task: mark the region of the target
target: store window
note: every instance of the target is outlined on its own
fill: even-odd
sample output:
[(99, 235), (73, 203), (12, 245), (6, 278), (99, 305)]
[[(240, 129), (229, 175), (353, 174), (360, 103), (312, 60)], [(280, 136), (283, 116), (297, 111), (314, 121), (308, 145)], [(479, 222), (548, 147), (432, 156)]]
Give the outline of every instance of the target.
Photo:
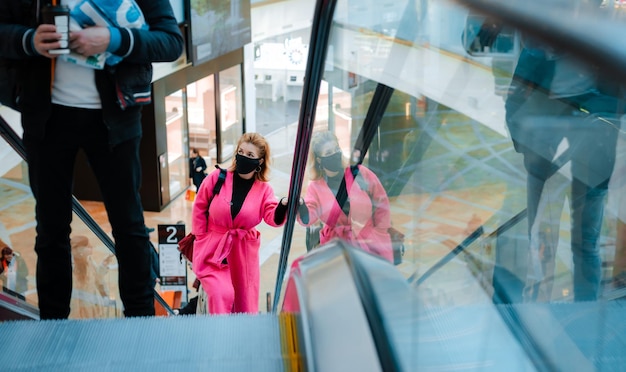
[(241, 65), (237, 65), (219, 72), (219, 86), (220, 98), (219, 102), (220, 108), (220, 134), (221, 154), (220, 161), (223, 162), (232, 157), (238, 140), (240, 136), (244, 131), (243, 122), (242, 78)]
[(214, 75), (209, 75), (188, 85), (187, 90), (188, 119), (189, 127), (189, 147), (198, 149), (200, 155), (204, 157), (208, 164), (214, 164), (217, 160), (217, 148), (215, 131), (216, 125), (215, 92), (215, 88)]
[(165, 101), (166, 111), (167, 151), (167, 162), (169, 170), (169, 191), (170, 197), (179, 194), (187, 185), (188, 172), (187, 170), (186, 137), (187, 133), (184, 124), (184, 112), (183, 108), (184, 96), (183, 90), (179, 90), (166, 97)]

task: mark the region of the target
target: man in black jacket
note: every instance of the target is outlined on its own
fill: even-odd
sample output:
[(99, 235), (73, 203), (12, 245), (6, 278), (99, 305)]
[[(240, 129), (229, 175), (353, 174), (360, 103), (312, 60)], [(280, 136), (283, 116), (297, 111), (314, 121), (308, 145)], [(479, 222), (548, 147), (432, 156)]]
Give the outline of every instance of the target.
[[(123, 58), (121, 62), (98, 69), (77, 65), (50, 54), (50, 50), (60, 48), (59, 36), (54, 25), (41, 24), (41, 8), (48, 4), (43, 0), (0, 0), (0, 57), (16, 61), (19, 92), (18, 107), (22, 114), (23, 138), (26, 150), (31, 188), (36, 201), (37, 234), (35, 248), (38, 256), (37, 269), (37, 287), (41, 319), (61, 319), (69, 317), (72, 286), (70, 236), (72, 184), (75, 157), (79, 149), (83, 149), (98, 181), (115, 241), (119, 272), (119, 289), (126, 316), (146, 316), (154, 314), (153, 287), (149, 239), (144, 222), (143, 211), (139, 193), (141, 182), (139, 147), (141, 136), (141, 105), (149, 103), (151, 95), (152, 62), (173, 61), (182, 53), (183, 40), (168, 0), (123, 0), (128, 4), (138, 6), (148, 28), (130, 28), (117, 25), (88, 27), (70, 33), (69, 46), (72, 52), (86, 57), (106, 53)], [(59, 0), (62, 5), (75, 5), (74, 1)]]
[(189, 176), (192, 181), (194, 186), (196, 187), (196, 191), (198, 190), (202, 182), (206, 176), (207, 165), (205, 160), (199, 153), (197, 148), (190, 149), (189, 168)]

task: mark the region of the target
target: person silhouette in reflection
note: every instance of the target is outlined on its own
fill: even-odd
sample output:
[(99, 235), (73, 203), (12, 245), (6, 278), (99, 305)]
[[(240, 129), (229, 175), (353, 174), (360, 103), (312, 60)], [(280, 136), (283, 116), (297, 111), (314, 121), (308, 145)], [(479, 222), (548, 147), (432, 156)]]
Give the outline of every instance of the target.
[[(598, 245), (609, 181), (615, 160), (616, 132), (616, 118), (620, 108), (619, 87), (600, 79), (597, 69), (576, 60), (569, 55), (524, 38), (524, 45), (519, 57), (505, 104), (507, 125), (516, 151), (522, 154), (524, 166), (527, 172), (527, 211), (529, 251), (524, 300), (538, 300), (541, 283), (545, 285), (546, 299), (550, 300), (553, 278), (546, 276), (554, 271), (555, 252), (559, 238), (561, 210), (568, 187), (547, 187), (547, 182), (558, 177), (569, 181), (571, 225), (570, 237), (573, 260), (573, 289), (575, 301), (598, 300), (601, 290), (601, 261)], [(562, 167), (570, 163), (571, 175)]]
[(113, 262), (115, 256), (111, 254), (104, 258), (101, 263), (96, 263), (93, 258), (93, 248), (86, 236), (78, 235), (71, 238), (71, 244), (73, 263), (73, 285), (71, 307), (73, 314), (78, 318), (101, 318), (107, 316), (107, 307), (113, 303), (109, 295), (109, 289), (106, 280), (106, 276), (109, 271), (109, 267)]
[(28, 280), (27, 278), (29, 271), (26, 263), (19, 253), (10, 248), (7, 244), (0, 240), (0, 280), (2, 280), (4, 287), (22, 296), (28, 290)]
[[(622, 131), (618, 137), (616, 155), (616, 163), (609, 188), (610, 193), (608, 205), (612, 207), (616, 222), (615, 253), (612, 271), (612, 285), (613, 289), (626, 289), (626, 133)], [(622, 116), (622, 126), (626, 121), (626, 116)]]
[[(359, 164), (356, 177), (344, 158), (336, 136), (332, 132), (325, 131), (314, 133), (311, 142), (309, 159), (310, 179), (304, 199), (304, 207), (298, 207), (298, 222), (304, 226), (310, 226), (320, 221), (324, 224), (320, 232), (319, 242), (323, 244), (335, 238), (341, 239), (354, 246), (393, 262), (393, 252), (391, 238), (388, 231), (391, 226), (390, 204), (387, 194), (377, 176), (365, 166)], [(344, 182), (347, 197), (340, 206), (337, 195)]]

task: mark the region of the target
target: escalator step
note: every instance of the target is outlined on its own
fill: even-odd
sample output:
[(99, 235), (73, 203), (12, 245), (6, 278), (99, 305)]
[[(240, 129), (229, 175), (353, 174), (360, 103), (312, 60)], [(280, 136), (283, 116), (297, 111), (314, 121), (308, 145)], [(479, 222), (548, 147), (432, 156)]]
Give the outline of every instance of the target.
[(227, 316), (188, 316), (85, 320), (39, 321), (12, 321), (0, 323), (0, 363), (2, 371), (25, 370), (67, 371), (72, 370), (127, 371), (194, 370), (238, 371), (283, 371), (284, 365), (281, 349), (278, 316), (271, 314), (247, 315), (242, 314)]

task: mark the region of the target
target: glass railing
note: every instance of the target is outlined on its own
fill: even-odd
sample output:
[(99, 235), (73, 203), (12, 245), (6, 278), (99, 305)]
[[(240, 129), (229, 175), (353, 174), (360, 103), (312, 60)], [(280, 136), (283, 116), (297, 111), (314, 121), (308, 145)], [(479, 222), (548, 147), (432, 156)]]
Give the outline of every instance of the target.
[[(29, 185), (27, 164), (23, 159), (24, 154), (21, 142), (21, 128), (19, 114), (5, 107), (0, 106), (0, 124), (3, 139), (0, 143), (0, 181), (2, 185), (0, 189), (0, 239), (4, 246), (11, 248), (15, 267), (5, 270), (0, 276), (3, 298), (8, 301), (0, 302), (0, 307), (6, 307), (9, 312), (17, 306), (24, 315), (17, 318), (38, 318), (38, 302), (36, 280), (37, 257), (34, 249), (36, 233), (35, 212), (35, 203)], [(114, 254), (114, 242), (82, 206), (78, 200), (74, 199), (73, 204), (74, 215), (71, 226), (72, 233), (71, 240), (73, 275), (73, 286), (70, 319), (97, 318), (114, 318), (123, 316), (123, 309), (118, 290), (118, 275), (117, 261)], [(156, 291), (154, 297), (167, 314), (173, 312)]]
[[(476, 306), (504, 309), (503, 318), (528, 354), (539, 357), (537, 369), (563, 366), (546, 347), (549, 342), (536, 326), (540, 323), (553, 324), (564, 307), (537, 312), (538, 322), (530, 324), (524, 314), (516, 313), (515, 305), (560, 304), (577, 311), (583, 302), (601, 313), (612, 313), (613, 300), (623, 297), (626, 286), (626, 222), (623, 112), (626, 57), (618, 37), (624, 29), (622, 9), (614, 9), (612, 2), (464, 1), (472, 10), (453, 2), (430, 1), (360, 2), (338, 0), (329, 10), (333, 15), (327, 47), (314, 44), (324, 39), (324, 21), (314, 22), (305, 87), (319, 89), (312, 74), (322, 71), (322, 90), (315, 102), (313, 125), (307, 124), (307, 102), (303, 101), (297, 145), (315, 146), (316, 133), (328, 130), (336, 136), (345, 165), (359, 163), (374, 173), (389, 199), (391, 225), (404, 234), (404, 257), (396, 267), (424, 300), (415, 306), (416, 315), (425, 308)], [(359, 197), (374, 198), (371, 187), (364, 197), (358, 190), (370, 187), (373, 178), (348, 185), (349, 213), (341, 212), (335, 196), (342, 187), (332, 181), (333, 173), (317, 168), (322, 174), (317, 181), (310, 181), (312, 161), (331, 154), (296, 150), (293, 171), (299, 172), (309, 160), (301, 190), (313, 219), (324, 224), (322, 239), (341, 237), (355, 246), (378, 253), (367, 244), (373, 235), (362, 232), (378, 222), (369, 219), (370, 211), (358, 210)], [(588, 335), (567, 333), (587, 364), (602, 367), (615, 344), (608, 344), (591, 351), (584, 345), (598, 344), (614, 326), (622, 329), (625, 323), (614, 324), (612, 315), (599, 316)], [(388, 228), (389, 220), (381, 219), (380, 230)], [(305, 241), (293, 240), (293, 246), (305, 246)], [(587, 26), (585, 34), (572, 24)]]

